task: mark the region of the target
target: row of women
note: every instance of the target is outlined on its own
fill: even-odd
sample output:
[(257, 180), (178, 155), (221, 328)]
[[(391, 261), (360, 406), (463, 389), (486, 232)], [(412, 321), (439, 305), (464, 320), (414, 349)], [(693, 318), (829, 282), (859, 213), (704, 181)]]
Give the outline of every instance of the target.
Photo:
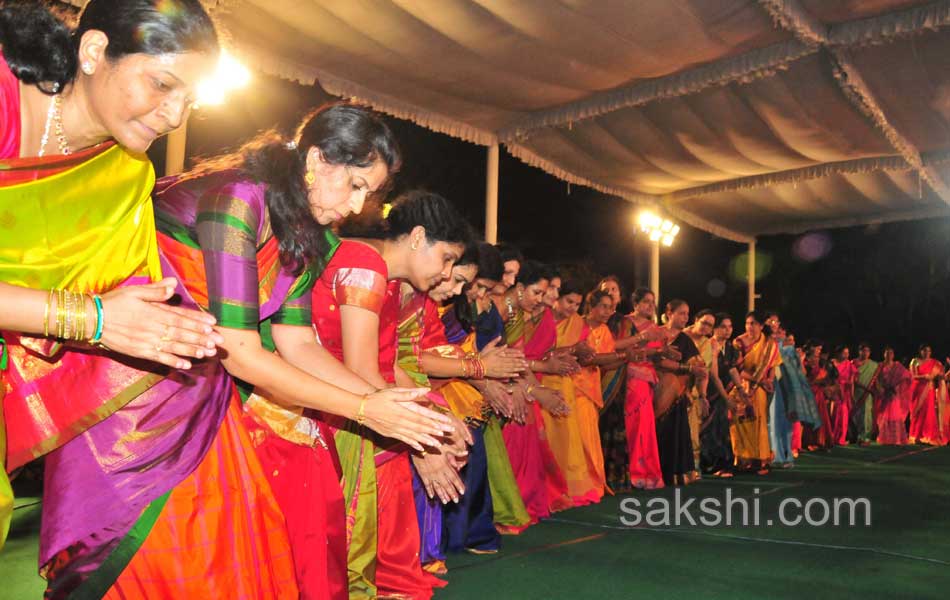
[[(198, 82), (213, 70), (219, 53), (218, 35), (200, 0), (89, 0), (72, 28), (35, 0), (0, 4), (0, 317), (3, 420), (0, 424), (0, 540), (7, 534), (14, 502), (8, 475), (42, 457), (44, 477), (39, 560), (48, 598), (427, 598), (441, 585), (447, 551), (497, 552), (501, 533), (517, 534), (555, 510), (599, 500), (605, 490), (597, 424), (602, 369), (620, 369), (664, 332), (640, 335), (616, 348), (606, 323), (616, 305), (607, 292), (594, 292), (586, 318), (576, 315), (579, 294), (567, 294), (553, 312), (543, 303), (553, 277), (544, 267), (474, 241), (469, 226), (443, 197), (422, 191), (406, 192), (364, 237), (338, 238), (333, 226), (362, 210), (367, 196), (384, 190), (402, 163), (391, 129), (372, 111), (342, 103), (308, 114), (291, 138), (265, 133), (234, 153), (205, 161), (190, 172), (157, 181), (144, 152), (155, 139), (186, 122)], [(692, 377), (694, 368), (661, 343), (667, 360), (657, 368)]]
[[(814, 397), (828, 424), (805, 446), (806, 450), (856, 443), (864, 445), (874, 442), (887, 445), (923, 444), (940, 446), (950, 443), (950, 399), (947, 392), (948, 373), (943, 363), (932, 357), (932, 348), (925, 344), (920, 346), (917, 356), (910, 360), (907, 367), (896, 360), (893, 348), (884, 347), (882, 362), (872, 360), (872, 348), (864, 342), (858, 346), (858, 358), (851, 359), (848, 347), (838, 347), (833, 354), (824, 353), (822, 342), (813, 341), (799, 350)], [(796, 431), (796, 449), (802, 449), (801, 436)]]
[[(576, 359), (552, 353), (554, 335), (549, 312), (535, 313), (547, 275), (527, 263), (515, 283), (496, 247), (475, 243), (469, 226), (443, 197), (418, 190), (402, 195), (367, 237), (340, 239), (333, 228), (387, 186), (402, 164), (399, 147), (386, 123), (367, 109), (342, 103), (308, 114), (291, 138), (265, 133), (232, 154), (205, 161), (191, 172), (157, 181), (144, 152), (155, 139), (186, 122), (198, 82), (213, 71), (219, 52), (218, 33), (199, 0), (89, 0), (72, 28), (36, 0), (0, 4), (0, 330), (3, 334), (0, 440), (0, 540), (7, 535), (14, 500), (8, 475), (43, 457), (44, 479), (39, 560), (48, 598), (427, 598), (440, 586), (446, 551), (497, 552), (500, 530), (515, 534), (557, 507), (575, 502), (541, 435), (544, 420), (569, 412), (563, 393), (543, 384), (541, 375), (575, 368)], [(586, 439), (596, 440), (596, 409), (591, 408)], [(460, 302), (440, 306), (465, 288)]]

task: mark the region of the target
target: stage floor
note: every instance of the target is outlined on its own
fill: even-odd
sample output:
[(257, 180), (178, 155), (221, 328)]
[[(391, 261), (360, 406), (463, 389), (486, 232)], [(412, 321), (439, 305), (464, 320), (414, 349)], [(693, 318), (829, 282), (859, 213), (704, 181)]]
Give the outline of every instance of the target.
[[(620, 502), (629, 497), (639, 501), (644, 515), (660, 520), (664, 508), (656, 498), (668, 499), (675, 515), (674, 489), (610, 497), (599, 504), (565, 511), (515, 537), (504, 537), (502, 551), (494, 555), (450, 555), (448, 587), (437, 592), (436, 598), (485, 600), (486, 596), (502, 599), (605, 598), (722, 599), (835, 598), (946, 598), (950, 587), (950, 447), (838, 447), (831, 452), (804, 454), (793, 469), (775, 471), (769, 476), (742, 475), (729, 480), (707, 479), (681, 490), (681, 507), (689, 498), (696, 498), (689, 507), (697, 525), (690, 525), (682, 511), (680, 526), (624, 526)], [(36, 574), (39, 498), (18, 497), (9, 541), (0, 555), (0, 598), (42, 598), (43, 582)], [(862, 505), (857, 510), (859, 525), (780, 526), (779, 505), (787, 498), (796, 498), (803, 504), (815, 498), (832, 503), (835, 498), (867, 499), (871, 509), (871, 525), (866, 527)], [(739, 525), (743, 510), (734, 504), (733, 525), (703, 526), (699, 519), (713, 520), (712, 513), (700, 510), (702, 499), (725, 500), (726, 496), (747, 499), (752, 514), (756, 499), (760, 505), (759, 524)], [(812, 519), (821, 521), (824, 511), (817, 501), (810, 506)], [(786, 502), (786, 516), (794, 518), (805, 511)], [(846, 522), (849, 510), (840, 512)]]

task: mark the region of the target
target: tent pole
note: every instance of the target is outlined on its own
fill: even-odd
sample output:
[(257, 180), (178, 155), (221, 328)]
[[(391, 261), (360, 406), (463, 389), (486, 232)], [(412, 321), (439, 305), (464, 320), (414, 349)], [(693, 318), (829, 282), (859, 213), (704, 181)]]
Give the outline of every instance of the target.
[(184, 171), (185, 156), (187, 135), (187, 120), (177, 129), (172, 131), (168, 136), (166, 142), (166, 155), (165, 174), (166, 176), (179, 174)]
[(650, 288), (653, 293), (658, 306), (660, 301), (660, 244), (659, 240), (654, 242), (650, 242), (651, 250), (650, 277)]
[(488, 243), (496, 244), (498, 237), (498, 195), (499, 173), (499, 145), (495, 144), (488, 147), (487, 162), (486, 184), (485, 231), (485, 238)]
[(755, 263), (756, 257), (756, 242), (754, 239), (749, 242), (748, 259), (748, 309), (750, 312), (755, 310), (756, 290), (755, 292), (756, 278), (756, 267)]

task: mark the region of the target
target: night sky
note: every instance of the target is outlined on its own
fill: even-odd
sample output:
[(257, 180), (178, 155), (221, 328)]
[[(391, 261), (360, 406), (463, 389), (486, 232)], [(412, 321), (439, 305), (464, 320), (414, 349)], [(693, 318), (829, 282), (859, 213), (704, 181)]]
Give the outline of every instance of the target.
[[(786, 327), (802, 342), (817, 337), (830, 346), (871, 342), (877, 359), (883, 344), (893, 344), (900, 358), (909, 358), (922, 341), (933, 345), (936, 359), (950, 356), (950, 218), (878, 226), (841, 229), (796, 236), (773, 236), (758, 240), (758, 306), (779, 309)], [(560, 266), (567, 275), (585, 286), (593, 285), (600, 274), (613, 273), (620, 277), (628, 291), (649, 281), (648, 244), (634, 230), (637, 207), (627, 201), (559, 180), (502, 152), (500, 167), (499, 240), (518, 245), (527, 256)], [(333, 99), (317, 86), (303, 86), (257, 74), (248, 89), (235, 93), (223, 107), (205, 107), (190, 118), (187, 156), (210, 155), (234, 147), (263, 129), (274, 127), (289, 133), (310, 108)], [(661, 301), (677, 297), (688, 300), (693, 311), (703, 308), (728, 311), (741, 323), (746, 309), (745, 245), (723, 240), (685, 225), (672, 248), (663, 248), (661, 260)], [(405, 164), (395, 181), (393, 193), (420, 187), (440, 193), (456, 204), (479, 232), (484, 231), (484, 208), (486, 149), (433, 132), (401, 120), (387, 117), (402, 146)], [(164, 142), (157, 143), (149, 153), (159, 174), (163, 172)]]

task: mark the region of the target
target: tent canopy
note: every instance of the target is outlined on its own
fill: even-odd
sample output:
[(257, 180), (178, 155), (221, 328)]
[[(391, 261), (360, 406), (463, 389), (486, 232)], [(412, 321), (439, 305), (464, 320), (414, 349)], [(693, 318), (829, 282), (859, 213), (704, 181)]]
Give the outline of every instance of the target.
[(251, 67), (308, 83), (317, 80), (329, 92), (363, 101), (378, 109), (441, 132), (483, 145), (503, 144), (511, 154), (562, 179), (652, 206), (699, 228), (736, 241), (749, 241), (758, 235), (950, 215), (950, 1), (868, 0), (221, 0), (209, 3), (237, 52)]

